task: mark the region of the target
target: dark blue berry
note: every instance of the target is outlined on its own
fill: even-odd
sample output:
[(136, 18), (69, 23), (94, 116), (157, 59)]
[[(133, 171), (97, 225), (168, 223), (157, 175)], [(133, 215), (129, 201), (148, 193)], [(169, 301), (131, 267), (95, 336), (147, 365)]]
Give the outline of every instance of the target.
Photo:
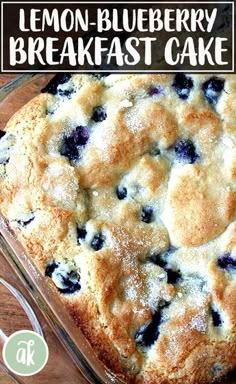
[(59, 89), (57, 93), (58, 93), (58, 95), (65, 97), (67, 97), (69, 100), (74, 92), (73, 89)]
[(92, 115), (92, 120), (96, 122), (101, 122), (105, 120), (106, 120), (107, 116), (107, 114), (105, 110), (102, 106), (99, 106), (95, 108)]
[(0, 140), (6, 133), (6, 132), (1, 130), (0, 131)]
[(162, 268), (166, 271), (167, 275), (167, 283), (172, 284), (174, 284), (178, 282), (182, 277), (179, 271), (173, 270), (170, 266), (168, 258), (169, 258), (169, 255), (175, 251), (175, 248), (171, 247), (165, 252), (160, 254), (152, 254), (149, 258), (148, 260), (156, 265), (160, 266)]
[(145, 206), (142, 210), (141, 215), (141, 220), (146, 223), (151, 223), (153, 219), (153, 208), (149, 206)]
[(69, 81), (71, 77), (71, 74), (67, 73), (59, 73), (51, 79), (47, 85), (40, 91), (43, 93), (49, 93), (56, 96), (57, 92), (58, 85), (63, 84)]
[(26, 216), (24, 216), (26, 217), (18, 220), (17, 219), (17, 223), (21, 226), (24, 227), (31, 223), (34, 219), (35, 218), (35, 214), (32, 212), (31, 212)]
[(91, 247), (96, 251), (100, 250), (100, 248), (101, 250), (104, 244), (105, 238), (103, 234), (100, 233), (95, 235), (91, 242)]
[(222, 321), (220, 315), (217, 311), (212, 308), (211, 309), (211, 314), (214, 327), (218, 327), (222, 325)]
[(168, 264), (167, 257), (166, 259), (165, 254), (153, 254), (149, 257), (149, 261), (150, 261), (156, 265), (160, 266), (162, 268), (166, 268)]
[(79, 146), (85, 146), (89, 138), (88, 128), (83, 126), (79, 126), (72, 132), (71, 137), (73, 137), (74, 143)]
[(153, 96), (162, 95), (164, 94), (164, 90), (162, 86), (161, 85), (157, 85), (155, 86), (151, 86), (148, 92), (149, 96)]
[(75, 271), (71, 269), (71, 267), (68, 268), (67, 263), (53, 260), (48, 262), (47, 267), (46, 265), (45, 275), (53, 279), (55, 279), (54, 281), (56, 286), (60, 293), (67, 294), (72, 294), (75, 292), (80, 290), (81, 288), (80, 281), (79, 283), (80, 278), (79, 274)]
[(80, 244), (80, 240), (83, 240), (81, 241), (85, 240), (87, 233), (86, 229), (82, 227), (79, 227), (78, 225), (77, 230), (77, 240), (78, 244)]
[(78, 160), (80, 156), (80, 152), (78, 146), (75, 144), (74, 139), (73, 137), (65, 137), (63, 140), (60, 150), (60, 154), (63, 156), (67, 157), (70, 160)]
[(64, 286), (63, 288), (58, 288), (59, 291), (64, 294), (72, 294), (75, 292), (80, 290), (81, 288), (81, 286), (78, 280), (79, 278), (78, 274), (76, 272), (72, 271), (66, 276), (68, 277), (61, 276), (62, 282)]
[(149, 261), (150, 261), (159, 266), (163, 268), (167, 268), (167, 266), (169, 261), (168, 259), (170, 255), (176, 251), (176, 248), (172, 246), (170, 246), (167, 250), (161, 253), (155, 253), (151, 255), (150, 254)]
[(127, 188), (122, 186), (118, 186), (116, 189), (116, 194), (119, 200), (122, 200), (126, 198), (127, 196)]
[(232, 269), (236, 269), (236, 258), (232, 258), (230, 253), (228, 252), (226, 253), (218, 259), (217, 264), (221, 269), (231, 270)]
[(167, 283), (171, 284), (175, 284), (182, 278), (181, 274), (177, 271), (175, 271), (170, 268), (164, 268), (167, 273)]
[(186, 100), (189, 96), (190, 92), (194, 85), (193, 80), (189, 77), (181, 73), (179, 73), (175, 75), (172, 85), (175, 89), (175, 90), (178, 95), (180, 99)]
[(154, 342), (158, 339), (159, 333), (160, 335), (159, 327), (162, 321), (161, 319), (161, 315), (158, 311), (152, 316), (152, 321), (148, 324), (143, 326), (136, 332), (135, 336), (135, 340), (138, 345), (142, 347), (149, 347), (154, 344)]
[(213, 77), (203, 83), (202, 87), (204, 95), (207, 101), (211, 104), (216, 104), (220, 95), (224, 88), (225, 80), (217, 77)]
[(152, 319), (150, 323), (146, 324), (143, 325), (136, 333), (134, 337), (137, 344), (138, 345), (142, 347), (149, 347), (153, 345), (158, 338), (158, 337), (160, 333), (160, 329), (159, 328), (163, 321), (163, 308), (168, 306), (169, 304), (170, 303), (166, 303), (156, 312), (152, 315)]
[(89, 133), (87, 127), (82, 126), (78, 126), (71, 134), (72, 135), (64, 137), (60, 150), (60, 154), (66, 157), (70, 160), (78, 160), (80, 157), (80, 151), (86, 144), (89, 138)]
[(177, 159), (182, 162), (186, 162), (192, 164), (196, 162), (198, 160), (199, 156), (196, 151), (194, 144), (189, 140), (181, 140), (175, 144), (174, 148), (176, 155)]
[(47, 276), (51, 278), (53, 273), (54, 272), (57, 267), (58, 269), (59, 264), (56, 261), (52, 260), (53, 261), (49, 261), (46, 267), (45, 272), (45, 276)]

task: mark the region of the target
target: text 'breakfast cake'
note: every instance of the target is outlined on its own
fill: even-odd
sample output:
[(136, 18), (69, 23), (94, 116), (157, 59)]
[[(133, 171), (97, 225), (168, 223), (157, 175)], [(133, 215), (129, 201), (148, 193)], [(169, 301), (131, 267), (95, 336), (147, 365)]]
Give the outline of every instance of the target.
[(236, 367), (236, 113), (236, 75), (185, 75), (180, 73), (175, 75), (58, 75), (43, 89), (41, 94), (26, 105), (10, 120), (0, 139), (0, 208), (29, 255), (49, 281), (53, 281), (61, 298), (70, 314), (86, 336), (99, 357), (111, 371), (127, 383), (166, 384), (186, 384), (211, 383)]

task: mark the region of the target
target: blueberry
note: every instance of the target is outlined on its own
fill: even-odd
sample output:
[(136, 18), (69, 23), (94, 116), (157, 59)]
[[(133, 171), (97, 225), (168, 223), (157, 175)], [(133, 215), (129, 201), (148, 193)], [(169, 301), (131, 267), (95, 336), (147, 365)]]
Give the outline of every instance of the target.
[(146, 223), (151, 223), (153, 219), (153, 208), (149, 206), (145, 206), (142, 210), (141, 215), (141, 220)]
[(186, 100), (189, 96), (190, 92), (194, 85), (193, 80), (189, 77), (181, 73), (179, 73), (175, 75), (172, 85), (175, 89), (175, 90), (178, 95), (180, 99)]
[(82, 242), (79, 240), (83, 240), (81, 241), (85, 240), (85, 238), (87, 234), (87, 232), (85, 228), (78, 226), (77, 229), (77, 243), (79, 244)]
[(170, 246), (167, 250), (162, 253), (156, 253), (152, 254), (149, 258), (149, 262), (150, 261), (159, 266), (163, 268), (167, 268), (168, 263), (168, 259), (170, 255), (176, 251), (176, 248), (172, 246)]
[(175, 284), (182, 278), (180, 273), (177, 271), (172, 270), (171, 268), (165, 268), (165, 270), (167, 273), (167, 283), (171, 284)]
[(103, 247), (105, 239), (104, 235), (101, 233), (95, 235), (91, 242), (91, 247), (96, 251), (100, 250)]
[(225, 80), (217, 77), (213, 77), (203, 83), (202, 88), (204, 95), (207, 101), (211, 104), (216, 104), (220, 95), (224, 88)]
[(56, 96), (57, 92), (58, 85), (63, 84), (69, 81), (71, 77), (71, 74), (65, 73), (59, 73), (51, 79), (47, 85), (40, 91), (43, 93), (49, 93)]
[(0, 131), (0, 140), (6, 133), (6, 132), (1, 130)]
[(49, 261), (46, 267), (45, 272), (45, 276), (47, 276), (51, 278), (53, 273), (55, 270), (55, 269), (59, 267), (59, 265), (56, 261), (52, 260), (53, 261)]
[(106, 120), (107, 116), (107, 114), (105, 110), (102, 106), (99, 106), (95, 108), (92, 115), (92, 120), (96, 122), (101, 122), (105, 120)]
[(162, 268), (166, 271), (167, 275), (167, 283), (171, 284), (175, 284), (176, 283), (182, 278), (180, 272), (172, 269), (169, 264), (168, 258), (171, 253), (174, 252), (175, 249), (173, 248), (169, 248), (167, 251), (161, 254), (152, 254), (149, 258), (148, 260), (156, 265), (160, 266)]
[(25, 227), (29, 224), (34, 220), (35, 216), (34, 212), (29, 212), (24, 218), (17, 220), (18, 225), (23, 226), (21, 227)]
[(136, 332), (134, 337), (137, 344), (138, 345), (142, 347), (149, 347), (153, 345), (158, 338), (158, 337), (160, 333), (160, 329), (159, 328), (163, 321), (163, 308), (168, 306), (169, 304), (170, 303), (165, 303), (159, 310), (155, 312), (152, 316), (151, 322), (140, 327), (140, 329)]
[(46, 265), (45, 275), (51, 278), (56, 286), (60, 293), (67, 294), (72, 294), (80, 290), (81, 288), (80, 281), (79, 283), (80, 278), (79, 274), (69, 265), (66, 262), (62, 261), (57, 261), (53, 260), (48, 262), (47, 267)]
[(175, 144), (174, 148), (176, 155), (177, 159), (182, 162), (183, 161), (192, 164), (196, 162), (198, 160), (199, 156), (196, 151), (194, 144), (189, 140), (181, 140)]
[(217, 264), (221, 269), (231, 270), (232, 269), (236, 269), (236, 258), (232, 258), (230, 253), (228, 252), (226, 253), (218, 259)]
[(214, 327), (218, 327), (222, 325), (222, 322), (219, 312), (218, 312), (212, 308), (211, 309), (211, 314)]
[(153, 316), (151, 322), (147, 324), (142, 326), (136, 333), (135, 336), (135, 340), (138, 345), (144, 347), (150, 347), (158, 338), (160, 331), (159, 332), (159, 327), (162, 321), (161, 320), (161, 314), (157, 311)]
[(162, 95), (164, 94), (164, 90), (162, 86), (158, 85), (154, 86), (151, 86), (148, 92), (149, 96), (153, 96)]
[(89, 133), (87, 127), (82, 126), (78, 126), (71, 134), (70, 136), (67, 136), (63, 138), (62, 144), (60, 150), (60, 154), (66, 157), (70, 160), (74, 160), (75, 161), (79, 159), (80, 157), (80, 149), (84, 147), (86, 144), (89, 138)]
[(59, 291), (64, 294), (71, 294), (81, 289), (81, 286), (78, 280), (78, 278), (79, 278), (77, 273), (72, 271), (73, 272), (68, 273), (67, 277), (61, 276), (62, 280), (62, 284), (65, 286), (62, 288), (58, 288)]
[(59, 89), (57, 93), (59, 93), (57, 94), (64, 97), (68, 97), (66, 98), (70, 99), (73, 92), (74, 92), (73, 89)]
[(80, 154), (79, 149), (75, 142), (73, 137), (64, 137), (62, 144), (60, 148), (60, 153), (61, 155), (66, 157), (70, 160), (77, 160), (80, 158)]
[(118, 186), (116, 189), (116, 194), (119, 200), (122, 200), (126, 198), (127, 196), (127, 189), (126, 187)]
[(166, 268), (168, 263), (168, 261), (166, 259), (165, 254), (153, 254), (149, 257), (149, 261), (150, 261), (156, 265), (160, 266), (162, 268)]
[(79, 146), (85, 146), (89, 138), (88, 128), (83, 126), (79, 126), (72, 132), (72, 136), (75, 144)]

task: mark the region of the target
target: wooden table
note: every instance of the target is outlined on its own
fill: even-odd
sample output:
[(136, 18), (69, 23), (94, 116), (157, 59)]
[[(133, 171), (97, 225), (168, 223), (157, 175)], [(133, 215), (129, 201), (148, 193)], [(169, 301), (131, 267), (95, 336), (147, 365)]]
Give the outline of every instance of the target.
[[(29, 384), (86, 384), (87, 382), (80, 375), (78, 371), (50, 328), (41, 314), (37, 313), (40, 322), (43, 327), (43, 331), (49, 346), (49, 361), (43, 371), (36, 375), (27, 378), (23, 378), (23, 382)], [(8, 336), (15, 331), (22, 329), (33, 329), (20, 305), (16, 300), (2, 284), (0, 284), (0, 327), (6, 334)], [(23, 286), (15, 275), (2, 254), (0, 252), (0, 276), (8, 281), (16, 287)], [(0, 384), (12, 384), (16, 382), (9, 378), (0, 368)], [(0, 87), (1, 87), (17, 75), (12, 74), (0, 74)], [(25, 296), (28, 294), (26, 290), (22, 292)]]

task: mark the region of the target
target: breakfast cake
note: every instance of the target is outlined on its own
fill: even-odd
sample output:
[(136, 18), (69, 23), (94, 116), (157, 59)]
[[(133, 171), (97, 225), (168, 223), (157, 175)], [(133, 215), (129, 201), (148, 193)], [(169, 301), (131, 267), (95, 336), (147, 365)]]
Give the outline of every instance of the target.
[(47, 85), (40, 94), (13, 116), (0, 136), (0, 209), (26, 250), (51, 286), (52, 294), (59, 295), (66, 309), (91, 344), (98, 357), (115, 375), (126, 383), (145, 384), (209, 384), (221, 378), (236, 367), (236, 111), (236, 75), (194, 75), (178, 73), (170, 75), (118, 75), (106, 74), (84, 75), (57, 74)]

